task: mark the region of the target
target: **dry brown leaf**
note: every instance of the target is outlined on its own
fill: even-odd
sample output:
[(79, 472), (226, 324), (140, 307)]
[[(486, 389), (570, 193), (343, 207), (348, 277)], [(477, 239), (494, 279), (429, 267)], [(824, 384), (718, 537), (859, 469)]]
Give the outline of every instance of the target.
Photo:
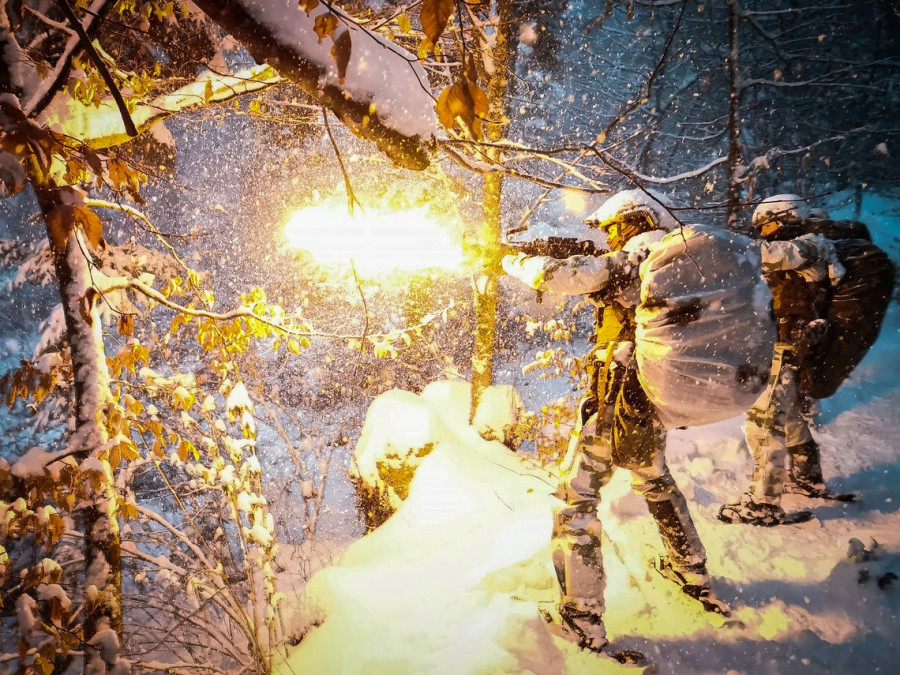
[(74, 228), (75, 224), (74, 216), (72, 212), (76, 207), (69, 205), (61, 205), (48, 213), (46, 217), (47, 230), (52, 250), (58, 253), (64, 253), (69, 236)]
[(340, 85), (344, 83), (352, 49), (351, 38), (349, 30), (344, 30), (334, 39), (334, 43), (331, 49), (331, 54), (337, 66)]
[(117, 328), (120, 335), (127, 337), (132, 335), (134, 331), (134, 317), (130, 314), (119, 314), (117, 322)]
[(303, 10), (309, 16), (312, 11), (316, 9), (319, 5), (319, 0), (299, 0), (299, 8)]
[(455, 7), (454, 0), (425, 0), (421, 6), (420, 15), (420, 20), (424, 33), (431, 42), (435, 44), (444, 32), (450, 17), (453, 15)]
[(326, 37), (331, 37), (338, 24), (338, 18), (334, 13), (328, 12), (328, 13), (317, 16), (315, 20), (314, 29), (319, 38), (319, 44)]
[(101, 220), (94, 211), (87, 207), (74, 207), (75, 213), (75, 220), (82, 228), (91, 247), (96, 250), (101, 246), (103, 230), (103, 226)]
[(461, 117), (464, 121), (474, 119), (474, 106), (466, 84), (462, 82), (457, 82), (442, 91), (438, 98), (436, 106), (439, 118), (444, 127), (450, 129), (454, 126), (457, 116)]
[(473, 101), (473, 106), (476, 117), (483, 118), (487, 117), (489, 110), (489, 103), (487, 95), (481, 87), (473, 80), (467, 81), (469, 93)]
[(482, 137), (482, 119), (486, 117), (488, 112), (488, 99), (484, 91), (475, 83), (471, 81), (463, 80), (456, 83), (441, 92), (436, 105), (438, 116), (443, 126), (449, 129), (453, 127), (458, 119), (471, 136), (479, 141)]
[(75, 227), (80, 225), (84, 232), (88, 242), (92, 248), (96, 249), (101, 245), (103, 228), (102, 222), (97, 214), (88, 207), (69, 204), (62, 204), (48, 213), (46, 218), (48, 234), (52, 249), (60, 253), (65, 251), (68, 238)]
[(469, 54), (465, 61), (464, 74), (464, 78), (474, 83), (478, 81), (478, 72), (475, 59), (473, 55)]

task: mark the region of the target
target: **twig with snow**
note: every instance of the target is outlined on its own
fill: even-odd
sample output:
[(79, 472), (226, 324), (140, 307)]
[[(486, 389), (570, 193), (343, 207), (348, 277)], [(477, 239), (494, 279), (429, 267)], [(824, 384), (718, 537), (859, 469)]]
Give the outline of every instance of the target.
[(107, 86), (120, 112), (127, 134), (132, 137), (138, 136), (138, 132), (129, 112), (126, 104), (115, 82), (106, 66), (74, 12), (66, 0), (56, 0), (56, 2), (79, 37), (83, 47), (93, 62)]

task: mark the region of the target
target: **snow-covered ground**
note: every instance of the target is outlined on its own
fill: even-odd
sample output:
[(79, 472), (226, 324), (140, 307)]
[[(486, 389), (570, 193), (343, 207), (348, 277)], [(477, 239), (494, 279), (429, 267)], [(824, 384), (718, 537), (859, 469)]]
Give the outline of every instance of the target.
[[(900, 310), (893, 304), (877, 344), (835, 397), (824, 401), (816, 436), (823, 448), (823, 464), (830, 486), (862, 495), (857, 503), (820, 502), (789, 495), (784, 507), (812, 509), (816, 519), (801, 525), (766, 528), (723, 524), (715, 518), (719, 504), (746, 489), (752, 465), (740, 431), (740, 417), (706, 427), (670, 432), (667, 453), (672, 471), (687, 496), (707, 550), (718, 595), (733, 607), (729, 620), (706, 613), (646, 566), (648, 558), (662, 547), (643, 500), (631, 492), (627, 472), (620, 470), (604, 490), (600, 516), (605, 528), (606, 624), (615, 646), (643, 650), (659, 673), (889, 673), (900, 667), (900, 578), (900, 522), (900, 377)], [(421, 396), (394, 390), (377, 399), (360, 445), (406, 448), (434, 443), (415, 476), (407, 499), (389, 520), (314, 575), (304, 592), (299, 613), (309, 631), (278, 668), (284, 673), (597, 673), (635, 670), (583, 651), (547, 631), (538, 610), (558, 594), (548, 551), (555, 476), (497, 442), (483, 440), (466, 420), (467, 385), (432, 385)], [(898, 259), (897, 219), (864, 212), (878, 243)]]

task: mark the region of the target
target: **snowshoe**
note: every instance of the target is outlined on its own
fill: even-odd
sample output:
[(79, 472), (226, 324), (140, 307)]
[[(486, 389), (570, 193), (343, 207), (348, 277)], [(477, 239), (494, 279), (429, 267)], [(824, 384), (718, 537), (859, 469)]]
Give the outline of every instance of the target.
[(831, 501), (850, 502), (858, 501), (859, 497), (856, 493), (848, 492), (844, 493), (840, 492), (832, 492), (823, 484), (820, 483), (816, 484), (795, 480), (786, 484), (784, 489), (785, 493), (795, 494), (814, 499), (819, 499)]
[(767, 527), (795, 524), (806, 522), (813, 518), (813, 514), (809, 511), (798, 511), (787, 513), (779, 506), (775, 505), (755, 502), (745, 495), (741, 500), (727, 503), (721, 507), (718, 513), (718, 519), (726, 523), (737, 524), (748, 524)]
[(642, 652), (628, 649), (618, 650), (611, 649), (605, 637), (605, 631), (601, 630), (604, 636), (591, 635), (592, 630), (600, 626), (599, 621), (594, 615), (572, 611), (561, 613), (557, 607), (542, 607), (540, 611), (541, 616), (551, 633), (576, 644), (579, 648), (613, 659), (619, 663), (626, 665), (645, 666), (649, 663)]
[(715, 613), (725, 617), (730, 616), (730, 609), (728, 605), (717, 598), (711, 589), (709, 576), (703, 564), (681, 568), (676, 568), (667, 556), (659, 555), (650, 560), (651, 567), (666, 579), (680, 586), (684, 594), (700, 603), (705, 611)]

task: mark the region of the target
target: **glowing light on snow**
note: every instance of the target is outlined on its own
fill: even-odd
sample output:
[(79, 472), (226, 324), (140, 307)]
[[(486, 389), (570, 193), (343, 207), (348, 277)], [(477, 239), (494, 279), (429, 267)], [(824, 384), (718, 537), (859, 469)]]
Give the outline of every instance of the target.
[(290, 246), (307, 251), (319, 262), (336, 264), (352, 262), (360, 274), (371, 275), (383, 274), (396, 270), (457, 269), (465, 262), (461, 246), (452, 239), (448, 227), (437, 220), (427, 208), (421, 206), (403, 210), (378, 211), (368, 208), (364, 211), (357, 207), (352, 215), (348, 212), (346, 202), (340, 199), (299, 209), (291, 215), (283, 230)]

